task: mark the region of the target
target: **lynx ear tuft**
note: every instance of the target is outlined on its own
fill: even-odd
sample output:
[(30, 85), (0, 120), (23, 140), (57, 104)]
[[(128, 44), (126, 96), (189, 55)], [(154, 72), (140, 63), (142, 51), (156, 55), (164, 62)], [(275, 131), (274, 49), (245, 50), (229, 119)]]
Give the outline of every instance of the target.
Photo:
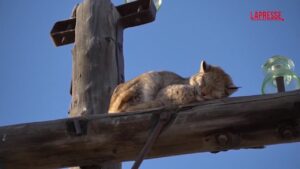
[(240, 88), (242, 87), (238, 87), (232, 84), (232, 85), (227, 86), (226, 94), (229, 96), (233, 94), (235, 92)]
[(233, 86), (235, 85), (231, 85), (227, 87), (227, 89), (229, 92), (231, 94), (235, 92), (240, 88), (242, 87)]
[(237, 90), (242, 87), (238, 87), (234, 85), (231, 85), (226, 88), (228, 89), (233, 90)]
[(200, 70), (200, 72), (204, 72), (204, 73), (208, 71), (210, 67), (206, 62), (207, 61), (202, 60), (204, 61), (201, 61)]

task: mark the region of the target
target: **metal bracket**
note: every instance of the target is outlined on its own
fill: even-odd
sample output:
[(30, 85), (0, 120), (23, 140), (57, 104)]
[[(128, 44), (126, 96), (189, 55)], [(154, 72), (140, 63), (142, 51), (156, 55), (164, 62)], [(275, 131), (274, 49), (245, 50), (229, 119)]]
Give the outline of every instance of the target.
[[(144, 24), (149, 23), (155, 20), (156, 12), (156, 8), (152, 0), (138, 0), (136, 1), (135, 1), (118, 6), (116, 8), (120, 15), (119, 23), (122, 28), (123, 26), (123, 29), (130, 27), (138, 26)], [(75, 34), (76, 18), (72, 18), (70, 19), (64, 20), (56, 22), (53, 27), (50, 33), (51, 36), (56, 46), (60, 46), (72, 43), (74, 43), (75, 39)]]
[(285, 92), (285, 90), (284, 77), (282, 76), (278, 76), (280, 77), (276, 77), (276, 81), (277, 89), (278, 93)]
[(156, 12), (156, 8), (152, 0), (138, 0), (136, 1), (135, 1), (118, 6), (117, 9), (121, 17), (119, 21), (121, 25), (125, 28), (137, 26), (144, 24), (149, 23), (155, 20)]
[(53, 27), (50, 33), (51, 36), (56, 46), (60, 46), (72, 43), (75, 41), (75, 32), (76, 18), (71, 18), (73, 19), (69, 19), (56, 22)]
[(144, 146), (137, 157), (134, 164), (133, 165), (131, 169), (138, 169), (147, 154), (148, 154), (156, 140), (157, 140), (160, 134), (164, 128), (166, 124), (170, 121), (171, 117), (171, 112), (167, 111), (164, 111), (166, 112), (162, 112), (159, 116), (159, 119), (153, 130), (147, 140)]
[(286, 121), (281, 123), (278, 127), (278, 133), (280, 138), (286, 140), (290, 140), (298, 137), (299, 136), (299, 132), (297, 130), (297, 122), (292, 120), (288, 121)]
[(88, 121), (84, 119), (73, 118), (73, 119), (68, 120), (66, 123), (67, 130), (70, 135), (73, 136), (79, 136), (86, 135), (87, 131), (87, 125)]

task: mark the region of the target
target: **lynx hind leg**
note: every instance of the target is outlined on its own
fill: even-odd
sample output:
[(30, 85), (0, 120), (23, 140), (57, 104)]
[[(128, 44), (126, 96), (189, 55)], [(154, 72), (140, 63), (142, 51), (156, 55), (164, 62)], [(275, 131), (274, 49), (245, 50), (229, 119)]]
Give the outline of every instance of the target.
[(109, 113), (118, 113), (123, 111), (124, 107), (126, 107), (126, 103), (127, 105), (130, 99), (131, 101), (131, 98), (135, 97), (135, 93), (131, 90), (130, 89), (125, 92), (118, 94), (118, 96), (113, 96), (115, 97), (111, 100), (109, 109)]
[(123, 84), (121, 84), (115, 89), (111, 98), (109, 109), (109, 113), (116, 113), (124, 111), (124, 108), (127, 107), (128, 104), (133, 102), (138, 96), (136, 95), (140, 94), (137, 92), (137, 86), (133, 84), (127, 83)]
[(119, 84), (114, 90), (110, 100), (110, 104), (115, 103), (118, 98), (120, 94), (120, 92), (119, 92), (124, 85), (125, 84)]

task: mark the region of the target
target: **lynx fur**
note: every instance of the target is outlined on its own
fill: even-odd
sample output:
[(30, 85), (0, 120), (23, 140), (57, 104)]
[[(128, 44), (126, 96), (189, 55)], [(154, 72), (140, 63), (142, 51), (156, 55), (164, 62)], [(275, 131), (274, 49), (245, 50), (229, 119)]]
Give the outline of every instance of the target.
[(184, 78), (172, 72), (165, 71), (157, 72), (151, 72), (145, 73), (125, 83), (118, 85), (114, 91), (110, 102), (109, 113), (128, 112), (137, 111), (164, 106), (181, 105), (208, 100), (223, 98), (229, 96), (238, 89), (233, 83), (231, 77), (219, 67), (210, 65), (203, 61), (201, 63), (199, 72), (188, 78)]

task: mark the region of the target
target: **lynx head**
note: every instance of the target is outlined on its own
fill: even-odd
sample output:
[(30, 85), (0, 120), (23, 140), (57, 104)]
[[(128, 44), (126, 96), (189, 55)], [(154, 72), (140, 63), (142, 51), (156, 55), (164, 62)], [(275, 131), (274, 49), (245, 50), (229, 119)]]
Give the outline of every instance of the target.
[(189, 81), (190, 85), (194, 86), (197, 92), (198, 96), (198, 100), (208, 100), (222, 98), (230, 96), (233, 93), (239, 89), (233, 83), (231, 77), (226, 73), (220, 67), (214, 66), (208, 64), (204, 61), (201, 62), (201, 63), (199, 72), (195, 75), (191, 77)]

